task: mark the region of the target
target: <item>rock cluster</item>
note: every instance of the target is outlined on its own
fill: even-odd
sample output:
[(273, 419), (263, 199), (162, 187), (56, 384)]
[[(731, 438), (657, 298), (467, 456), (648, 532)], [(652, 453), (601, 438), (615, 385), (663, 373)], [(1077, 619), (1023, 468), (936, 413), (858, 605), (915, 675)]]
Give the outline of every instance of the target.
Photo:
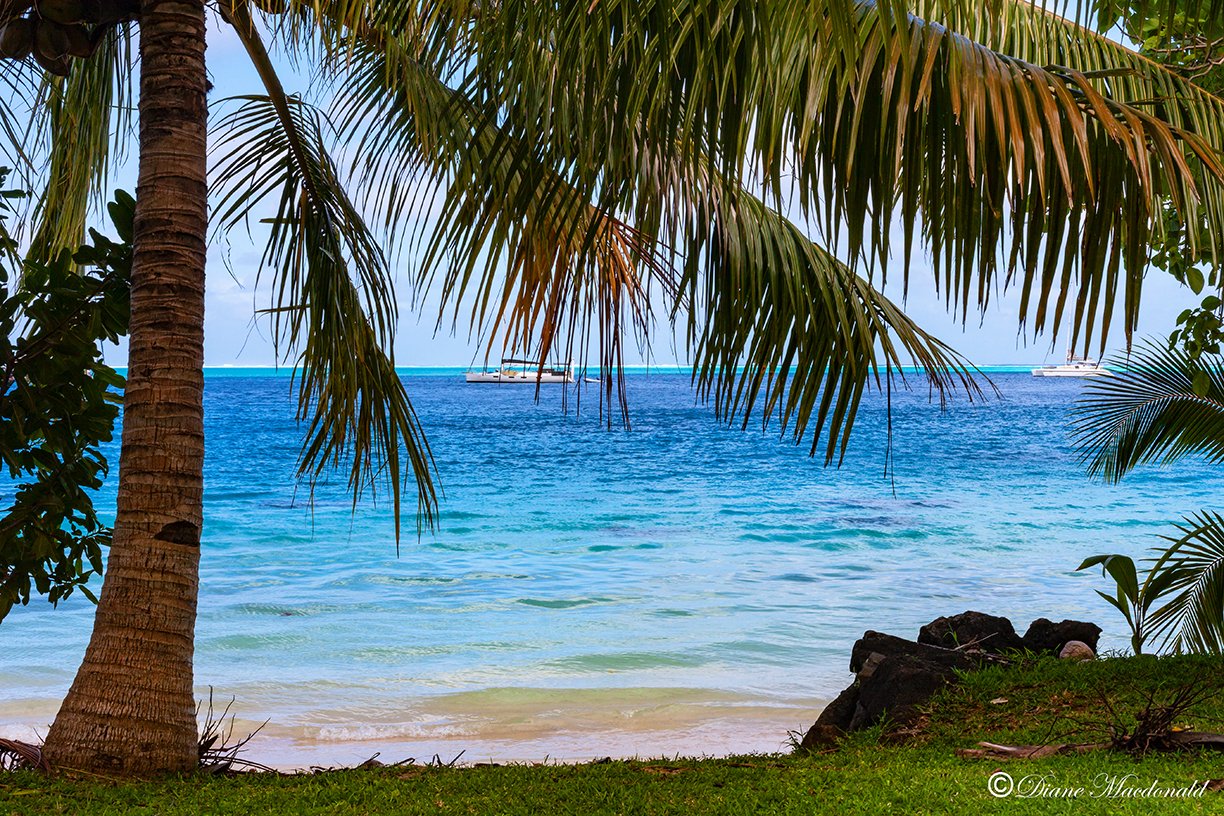
[(921, 707), (940, 689), (955, 679), (957, 672), (994, 664), (1005, 664), (1018, 653), (1029, 652), (1081, 660), (1094, 658), (1101, 630), (1093, 623), (1065, 620), (1058, 624), (1042, 617), (1034, 621), (1023, 636), (1019, 636), (1008, 619), (971, 611), (938, 619), (921, 628), (917, 642), (869, 630), (853, 646), (849, 670), (856, 675), (854, 682), (827, 706), (802, 740), (801, 749), (811, 750), (826, 745), (845, 733), (873, 726), (886, 717), (891, 724), (902, 726), (916, 719)]

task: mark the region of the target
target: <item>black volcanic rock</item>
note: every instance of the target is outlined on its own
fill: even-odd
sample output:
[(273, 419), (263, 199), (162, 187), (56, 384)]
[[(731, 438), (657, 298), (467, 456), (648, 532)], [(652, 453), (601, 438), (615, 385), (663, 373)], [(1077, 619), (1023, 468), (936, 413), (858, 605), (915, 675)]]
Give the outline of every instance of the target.
[(978, 649), (993, 653), (1022, 650), (1026, 645), (1018, 635), (1009, 619), (972, 611), (966, 612), (948, 617), (940, 617), (921, 628), (918, 639), (919, 643), (951, 649)]
[(828, 705), (805, 735), (798, 749), (812, 751), (836, 742), (843, 734), (863, 729), (885, 720), (893, 727), (911, 724), (930, 700), (942, 688), (957, 681), (957, 673), (993, 664), (1008, 664), (1010, 659), (998, 653), (1029, 649), (1035, 652), (1058, 654), (1067, 642), (1080, 641), (1095, 650), (1101, 630), (1093, 623), (1066, 620), (1057, 624), (1045, 619), (1035, 620), (1023, 638), (1019, 637), (1008, 619), (971, 611), (949, 617), (942, 617), (923, 627), (917, 642), (875, 631), (867, 631), (852, 647), (849, 669), (857, 678)]
[(1095, 652), (1097, 648), (1100, 635), (1102, 631), (1100, 627), (1090, 622), (1067, 620), (1056, 623), (1044, 618), (1040, 618), (1033, 621), (1023, 637), (1022, 641), (1025, 647), (1034, 652), (1058, 655), (1067, 642), (1078, 641), (1086, 644)]
[(957, 672), (1001, 661), (998, 656), (981, 651), (955, 650), (907, 640), (876, 631), (868, 631), (854, 644), (849, 668), (856, 673), (857, 704), (854, 716), (846, 730), (854, 731), (871, 726), (885, 717), (894, 724), (903, 724), (911, 720), (936, 691), (955, 679)]
[(850, 731), (867, 728), (885, 718), (892, 726), (908, 724), (918, 716), (921, 708), (932, 696), (955, 678), (957, 670), (947, 663), (930, 662), (911, 654), (905, 654), (886, 657), (874, 652), (858, 675), (859, 696), (855, 716), (850, 725)]
[(957, 669), (968, 669), (977, 664), (974, 658), (964, 652), (908, 640), (887, 634), (869, 630), (853, 646), (849, 668), (852, 673), (860, 673), (871, 654), (877, 653), (884, 657), (892, 657), (905, 656), (931, 663)]
[(827, 705), (811, 728), (807, 732), (799, 746), (801, 750), (811, 751), (833, 744), (850, 729), (858, 706), (859, 690), (857, 682), (849, 686)]

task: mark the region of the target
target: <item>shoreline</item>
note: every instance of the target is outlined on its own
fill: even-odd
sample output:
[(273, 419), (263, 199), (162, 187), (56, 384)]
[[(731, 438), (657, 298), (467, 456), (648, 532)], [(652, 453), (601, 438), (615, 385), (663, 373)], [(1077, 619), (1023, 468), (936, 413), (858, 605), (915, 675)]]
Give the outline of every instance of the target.
[[(1080, 662), (1044, 657), (996, 670), (968, 673), (961, 684), (945, 688), (915, 730), (852, 734), (820, 751), (710, 759), (708, 750), (644, 761), (598, 761), (582, 764), (557, 761), (491, 764), (469, 751), (451, 766), (456, 755), (417, 753), (414, 765), (394, 765), (405, 758), (384, 750), (377, 762), (355, 767), (371, 757), (354, 754), (348, 767), (306, 774), (228, 773), (214, 767), (198, 773), (146, 781), (19, 772), (0, 791), (0, 812), (73, 814), (103, 816), (140, 810), (165, 816), (197, 816), (202, 813), (232, 814), (497, 813), (518, 816), (546, 813), (618, 816), (641, 813), (722, 816), (729, 814), (945, 813), (964, 816), (1001, 812), (1025, 813), (1198, 814), (1218, 811), (1220, 762), (1216, 751), (1152, 750), (1138, 756), (1102, 745), (1098, 722), (1114, 720), (1118, 712), (1140, 711), (1171, 692), (1170, 679), (1198, 677), (1205, 683), (1200, 704), (1187, 715), (1195, 721), (1220, 722), (1224, 702), (1219, 658), (1166, 656)], [(1084, 750), (1057, 751), (1040, 759), (1016, 758), (1007, 747), (1048, 744), (1052, 733)], [(991, 753), (980, 747), (983, 741), (1005, 753)]]
[[(659, 688), (587, 689), (534, 689), (514, 688), (452, 693), (418, 700), (404, 709), (311, 710), (294, 717), (273, 711), (266, 726), (262, 718), (269, 709), (237, 700), (222, 730), (231, 744), (259, 730), (240, 756), (285, 772), (316, 767), (353, 767), (377, 755), (380, 762), (393, 763), (412, 758), (417, 762), (525, 764), (586, 762), (604, 758), (719, 757), (789, 751), (791, 732), (806, 730), (828, 701), (825, 697), (797, 700), (696, 689)], [(44, 700), (8, 701), (0, 710), (0, 737), (39, 743), (60, 702)], [(201, 721), (208, 702), (208, 687), (197, 689), (197, 699), (202, 699)], [(214, 715), (219, 714), (230, 698), (213, 696)]]

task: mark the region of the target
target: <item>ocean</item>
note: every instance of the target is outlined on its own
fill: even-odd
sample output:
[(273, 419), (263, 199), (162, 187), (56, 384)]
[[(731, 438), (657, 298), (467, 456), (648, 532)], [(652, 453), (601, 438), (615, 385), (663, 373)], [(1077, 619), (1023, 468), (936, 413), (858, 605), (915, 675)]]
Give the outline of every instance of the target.
[[(608, 756), (715, 755), (782, 750), (848, 682), (849, 647), (868, 628), (911, 637), (930, 619), (971, 609), (1009, 616), (1021, 632), (1034, 617), (1088, 619), (1104, 627), (1103, 649), (1125, 648), (1126, 624), (1092, 590), (1110, 588), (1100, 574), (1073, 571), (1086, 556), (1108, 551), (1141, 556), (1183, 515), (1211, 506), (1222, 485), (1219, 469), (1195, 462), (1142, 470), (1115, 487), (1089, 481), (1068, 442), (1068, 413), (1083, 383), (1033, 378), (1025, 371), (990, 372), (1002, 395), (971, 403), (960, 397), (942, 411), (918, 376), (913, 392), (893, 392), (892, 467), (886, 472), (887, 428), (884, 398), (866, 397), (845, 462), (829, 468), (771, 427), (728, 428), (695, 398), (686, 372), (633, 372), (628, 381), (632, 429), (606, 428), (592, 392), (563, 410), (558, 389), (503, 385), (466, 385), (458, 369), (407, 372), (407, 386), (431, 442), (443, 492), (438, 529), (417, 537), (410, 512), (397, 550), (389, 503), (350, 500), (341, 475), (311, 492), (294, 480), (300, 437), (290, 379), (284, 372), (213, 369), (206, 374), (206, 502), (196, 660), (198, 697), (236, 716), (236, 736), (268, 723), (248, 748), (251, 758), (283, 767), (352, 764), (381, 751), (381, 760), (568, 760)], [(0, 623), (0, 736), (28, 739), (46, 731), (85, 649), (93, 606), (79, 594), (55, 609), (38, 598)], [(98, 500), (114, 511), (113, 483)]]

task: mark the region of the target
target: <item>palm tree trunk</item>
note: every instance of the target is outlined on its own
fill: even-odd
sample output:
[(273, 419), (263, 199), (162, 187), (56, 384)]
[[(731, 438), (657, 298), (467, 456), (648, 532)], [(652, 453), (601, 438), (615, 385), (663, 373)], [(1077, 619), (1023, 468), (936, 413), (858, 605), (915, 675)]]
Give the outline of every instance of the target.
[(139, 175), (135, 224), (128, 383), (125, 396), (116, 524), (92, 634), (84, 661), (47, 737), (44, 753), (55, 767), (132, 775), (188, 770), (198, 763), (192, 664), (202, 518), (204, 278), (207, 230), (205, 25), (204, 0), (143, 0), (139, 26), (141, 55)]

